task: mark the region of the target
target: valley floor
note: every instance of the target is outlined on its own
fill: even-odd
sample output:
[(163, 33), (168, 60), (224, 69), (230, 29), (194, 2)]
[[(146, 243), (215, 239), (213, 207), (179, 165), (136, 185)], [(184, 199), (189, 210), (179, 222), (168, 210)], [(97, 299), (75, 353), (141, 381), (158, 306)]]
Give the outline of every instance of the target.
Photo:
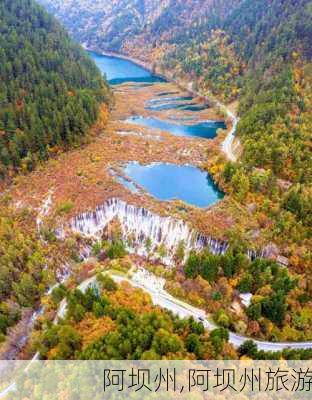
[[(179, 165), (193, 165), (207, 170), (207, 158), (212, 154), (225, 159), (221, 151), (222, 146), (227, 147), (225, 138), (232, 143), (236, 120), (228, 113), (227, 130), (221, 130), (215, 138), (211, 140), (196, 137), (175, 136), (170, 133), (125, 122), (129, 118), (135, 116), (152, 117), (172, 122), (181, 121), (187, 125), (209, 120), (218, 121), (225, 119), (218, 108), (207, 107), (200, 111), (194, 112), (179, 109), (156, 111), (147, 110), (146, 104), (155, 98), (160, 99), (163, 93), (173, 93), (177, 96), (187, 96), (186, 92), (173, 83), (159, 83), (149, 86), (130, 83), (114, 87), (115, 102), (110, 114), (103, 105), (98, 123), (93, 127), (88, 144), (66, 153), (59, 154), (28, 175), (16, 177), (13, 185), (7, 189), (17, 209), (27, 209), (38, 216), (34, 223), (33, 230), (40, 230), (43, 225), (52, 230), (64, 225), (75, 217), (89, 211), (93, 211), (99, 206), (112, 199), (119, 199), (131, 205), (141, 207), (159, 216), (172, 216), (187, 223), (198, 231), (215, 239), (226, 240), (230, 231), (237, 229), (243, 232), (252, 232), (257, 229), (257, 223), (247, 209), (243, 208), (229, 195), (217, 203), (205, 209), (190, 206), (180, 201), (159, 201), (143, 190), (135, 194), (116, 179), (116, 175), (124, 178), (122, 167), (128, 162), (136, 161), (143, 165), (156, 162), (171, 163)], [(277, 349), (279, 345), (274, 345), (266, 349)], [(196, 103), (200, 104), (202, 99), (196, 98)], [(245, 339), (241, 336), (240, 343)]]
[[(144, 108), (145, 103), (164, 91), (173, 91), (186, 95), (172, 83), (160, 83), (148, 87), (131, 84), (125, 84), (115, 88), (115, 105), (106, 125), (106, 110), (103, 111), (104, 126), (100, 124), (93, 129), (93, 137), (89, 144), (81, 148), (60, 155), (29, 175), (16, 177), (15, 184), (9, 191), (18, 207), (23, 206), (38, 210), (50, 194), (52, 203), (49, 215), (57, 225), (82, 212), (95, 209), (99, 205), (112, 198), (119, 198), (133, 205), (139, 205), (162, 215), (173, 215), (191, 223), (199, 231), (223, 240), (225, 231), (242, 221), (242, 210), (228, 201), (227, 197), (215, 205), (205, 209), (201, 209), (187, 205), (178, 201), (160, 202), (144, 192), (137, 194), (132, 193), (112, 176), (112, 170), (121, 175), (122, 165), (130, 161), (137, 161), (144, 165), (154, 162), (174, 163), (179, 165), (190, 164), (204, 168), (207, 158), (207, 152), (212, 149), (218, 149), (226, 134), (223, 130), (214, 140), (176, 136), (168, 133), (123, 122), (128, 118), (135, 115), (146, 116), (152, 115), (157, 118), (169, 120), (175, 118), (193, 117), (192, 123), (205, 120), (222, 120), (223, 116), (217, 114), (216, 109), (210, 108), (194, 113), (178, 110), (152, 112)], [(61, 210), (64, 203), (70, 203), (71, 207), (64, 214)], [(230, 119), (228, 131), (232, 130)]]
[[(218, 121), (223, 119), (224, 115), (218, 114), (218, 109), (208, 107), (196, 113), (179, 109), (156, 111), (146, 110), (146, 104), (152, 100), (162, 98), (163, 93), (172, 93), (176, 96), (186, 96), (187, 93), (178, 88), (174, 83), (159, 83), (152, 85), (128, 84), (114, 86), (115, 103), (110, 113), (103, 106), (98, 123), (93, 127), (88, 144), (66, 153), (60, 154), (43, 165), (35, 171), (25, 176), (17, 176), (13, 185), (6, 190), (12, 196), (16, 208), (29, 208), (38, 216), (34, 223), (33, 229), (39, 231), (45, 225), (52, 229), (62, 226), (77, 216), (88, 211), (93, 211), (100, 205), (112, 199), (119, 199), (134, 206), (142, 207), (158, 216), (172, 216), (187, 223), (198, 231), (215, 239), (225, 240), (230, 230), (238, 227), (243, 231), (251, 231), (257, 227), (250, 214), (235, 202), (231, 196), (227, 196), (215, 204), (205, 209), (190, 206), (180, 201), (159, 201), (143, 190), (134, 194), (116, 179), (116, 175), (123, 177), (123, 164), (132, 161), (137, 161), (142, 164), (149, 164), (155, 162), (171, 163), (179, 165), (190, 164), (203, 169), (207, 168), (207, 158), (212, 154), (222, 156), (221, 147), (227, 147), (227, 141), (232, 142), (235, 126), (231, 122), (236, 119), (230, 114), (227, 123), (228, 127), (226, 131), (221, 130), (213, 140), (191, 137), (175, 136), (170, 133), (125, 122), (129, 118), (135, 116), (152, 117), (172, 122), (181, 121), (187, 125), (209, 120)], [(187, 316), (192, 315), (196, 318), (202, 317), (201, 312), (175, 298), (173, 293), (156, 293), (148, 287), (144, 287), (153, 298), (156, 304), (164, 305), (173, 311), (187, 310)], [(289, 343), (275, 343), (265, 342), (258, 347), (268, 350), (277, 350), (288, 347)], [(231, 333), (231, 341), (236, 345), (243, 344), (245, 337)], [(293, 346), (299, 348), (310, 348), (310, 343), (299, 342)], [(24, 340), (29, 334), (21, 329), (20, 338)], [(215, 326), (205, 319), (206, 328), (210, 329)], [(12, 345), (7, 347), (14, 350), (14, 354), (21, 351)], [(101, 223), (95, 216), (94, 223)], [(200, 99), (194, 100), (200, 105)]]

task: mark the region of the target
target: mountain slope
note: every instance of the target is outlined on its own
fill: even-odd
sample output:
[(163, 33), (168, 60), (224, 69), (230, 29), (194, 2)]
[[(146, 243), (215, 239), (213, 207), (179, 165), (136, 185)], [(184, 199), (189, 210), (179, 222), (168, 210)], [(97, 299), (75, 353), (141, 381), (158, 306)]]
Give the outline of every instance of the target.
[[(304, 170), (306, 177), (311, 177), (307, 129), (302, 127), (311, 124), (305, 112), (309, 106), (308, 94), (311, 80), (310, 66), (312, 51), (312, 0), (276, 0), (242, 0), (220, 1), (212, 0), (166, 1), (132, 0), (128, 2), (99, 0), (95, 3), (89, 0), (77, 0), (74, 8), (72, 0), (40, 0), (68, 26), (75, 38), (94, 49), (116, 51), (136, 57), (158, 67), (161, 71), (183, 80), (192, 81), (195, 88), (208, 95), (214, 95), (227, 102), (240, 98), (240, 117), (239, 133), (243, 138), (246, 162), (250, 166), (271, 168), (277, 175), (285, 179), (300, 181)], [(272, 129), (281, 120), (286, 124), (285, 131), (272, 135)], [(287, 158), (288, 168), (283, 168)]]
[[(56, 15), (67, 28), (75, 39), (88, 48), (99, 51), (111, 51), (129, 55), (173, 73), (184, 72), (199, 80), (199, 86), (205, 87), (203, 76), (206, 70), (203, 64), (207, 62), (206, 57), (202, 58), (200, 53), (208, 53), (205, 45), (199, 50), (198, 45), (208, 39), (212, 30), (220, 27), (226, 18), (230, 16), (232, 11), (241, 4), (243, 0), (190, 0), (186, 1), (178, 0), (117, 0), (113, 1), (101, 0), (94, 2), (90, 0), (39, 0), (52, 14)], [(231, 69), (230, 78), (238, 77), (241, 67), (233, 50), (223, 46), (225, 51), (220, 50), (220, 42), (228, 42), (228, 37), (221, 39), (217, 36), (216, 40), (212, 45), (211, 55), (217, 53), (223, 59), (227, 60), (228, 66), (225, 68), (217, 62), (217, 67), (211, 64), (212, 76), (218, 74), (219, 81), (215, 84), (216, 94), (223, 96), (224, 91), (226, 98), (231, 98), (236, 96), (239, 89), (230, 87), (234, 79), (220, 78), (221, 74)], [(190, 55), (196, 65), (194, 65), (186, 55)]]
[[(312, 179), (311, 162), (311, 149), (308, 144), (310, 135), (311, 121), (309, 114), (311, 107), (311, 90), (312, 76), (311, 72), (312, 40), (312, 1), (301, 0), (296, 2), (288, 1), (275, 1), (269, 9), (267, 2), (255, 1), (252, 9), (247, 3), (233, 15), (229, 30), (241, 56), (248, 64), (248, 68), (241, 96), (240, 111), (242, 118), (238, 133), (244, 138), (245, 156), (245, 162), (251, 166), (271, 168), (275, 174), (288, 180), (300, 183), (308, 183)], [(237, 26), (239, 20), (241, 25)]]
[(130, 36), (134, 36), (144, 32), (146, 25), (150, 24), (161, 15), (162, 11), (170, 2), (170, 0), (160, 0), (156, 1), (148, 0), (119, 0), (115, 1), (105, 0), (98, 0), (94, 1), (86, 0), (52, 0), (38, 0), (47, 7), (50, 12), (56, 15), (69, 30), (75, 39), (91, 47), (98, 47), (102, 49), (120, 51), (125, 40)]
[(31, 170), (37, 160), (47, 158), (50, 153), (79, 142), (89, 127), (96, 120), (100, 103), (109, 99), (109, 91), (98, 70), (78, 46), (73, 44), (70, 38), (57, 22), (32, 0), (3, 0), (0, 5), (0, 133), (0, 172), (3, 177), (7, 175), (9, 170)]
[[(180, 0), (117, 0), (113, 1), (107, 0), (38, 0), (52, 13), (56, 15), (69, 30), (75, 39), (91, 47), (97, 47), (102, 50), (120, 51), (125, 50), (127, 41), (135, 43), (137, 39), (143, 36), (148, 47), (156, 41), (169, 41), (174, 37), (186, 32), (194, 24), (201, 23), (209, 18), (216, 25), (229, 14), (235, 5), (240, 4), (241, 0), (233, 0), (229, 3), (224, 0), (219, 1), (213, 0), (188, 0), (187, 2)], [(153, 43), (149, 43), (147, 39), (151, 39)]]

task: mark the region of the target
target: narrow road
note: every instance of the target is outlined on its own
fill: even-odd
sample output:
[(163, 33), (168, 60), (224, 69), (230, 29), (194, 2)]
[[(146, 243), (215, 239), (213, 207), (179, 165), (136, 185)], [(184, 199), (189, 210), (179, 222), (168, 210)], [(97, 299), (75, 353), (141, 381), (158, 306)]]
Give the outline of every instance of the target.
[(234, 146), (234, 141), (236, 137), (236, 133), (237, 127), (239, 121), (238, 117), (225, 106), (219, 102), (217, 102), (217, 106), (223, 110), (232, 121), (232, 126), (231, 130), (227, 135), (224, 141), (222, 142), (221, 147), (222, 150), (226, 155), (229, 160), (234, 162), (238, 159), (234, 152), (236, 146)]
[[(127, 282), (134, 287), (142, 290), (148, 293), (151, 297), (153, 304), (157, 305), (170, 311), (181, 318), (187, 318), (192, 317), (196, 320), (201, 321), (206, 329), (210, 331), (216, 329), (217, 327), (214, 323), (208, 320), (205, 312), (173, 297), (163, 289), (159, 290), (155, 290), (131, 279), (113, 274), (108, 275), (118, 284), (123, 282)], [(279, 351), (287, 348), (296, 349), (312, 349), (312, 342), (301, 342), (293, 343), (281, 342), (277, 343), (253, 340), (257, 345), (259, 350), (270, 351)], [(250, 338), (248, 338), (231, 332), (229, 334), (229, 341), (236, 347), (238, 347)], [(67, 308), (67, 303), (64, 299), (60, 304), (59, 309), (54, 321), (55, 325), (60, 319), (65, 317)], [(86, 280), (77, 287), (83, 292), (96, 281), (96, 276), (95, 276)], [(0, 399), (12, 392), (16, 389), (16, 383), (14, 382), (0, 393)], [(39, 359), (39, 353), (36, 353), (25, 369), (25, 373), (33, 362)]]
[[(194, 307), (172, 296), (164, 290), (155, 290), (131, 279), (113, 274), (109, 274), (110, 276), (116, 283), (127, 282), (134, 287), (139, 288), (148, 293), (151, 297), (153, 304), (164, 308), (172, 312), (182, 318), (187, 318), (191, 317), (202, 322), (205, 328), (210, 331), (219, 327), (208, 319), (206, 313), (202, 310)], [(257, 345), (259, 350), (270, 351), (274, 351), (274, 352), (289, 348), (294, 349), (312, 349), (312, 342), (276, 342), (261, 341), (252, 339)], [(237, 348), (250, 338), (230, 332), (229, 335), (229, 341)], [(79, 290), (84, 291), (92, 284), (96, 281), (96, 276), (85, 281), (79, 285)], [(62, 302), (56, 320), (65, 316), (66, 310), (66, 302)]]

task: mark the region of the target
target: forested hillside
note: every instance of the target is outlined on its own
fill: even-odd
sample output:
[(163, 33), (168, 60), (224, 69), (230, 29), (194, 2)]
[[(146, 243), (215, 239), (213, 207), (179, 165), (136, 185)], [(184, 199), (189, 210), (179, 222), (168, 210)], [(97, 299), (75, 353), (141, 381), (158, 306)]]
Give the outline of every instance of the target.
[(308, 359), (311, 355), (311, 351), (307, 350), (297, 351), (287, 350), (273, 353), (261, 351), (257, 351), (257, 346), (250, 341), (245, 342), (237, 351), (229, 341), (229, 332), (223, 326), (208, 333), (201, 322), (192, 318), (182, 319), (167, 311), (153, 305), (149, 295), (124, 283), (119, 286), (107, 275), (98, 274), (96, 283), (83, 293), (79, 290), (70, 291), (63, 286), (53, 291), (50, 305), (51, 309), (57, 308), (61, 299), (66, 298), (68, 306), (66, 315), (57, 324), (53, 324), (48, 320), (44, 320), (41, 326), (33, 335), (33, 343), (43, 359), (54, 360), (72, 359), (91, 360), (190, 360), (198, 359), (203, 360), (217, 359), (221, 360), (238, 359), (246, 356), (256, 359)]
[(35, 333), (35, 344), (43, 359), (67, 359), (100, 360), (141, 359), (146, 360), (211, 358), (218, 355), (221, 359), (227, 357), (237, 357), (235, 351), (228, 343), (228, 333), (225, 329), (221, 328), (212, 333), (208, 337), (202, 324), (192, 319), (188, 320), (182, 320), (159, 308), (154, 307), (148, 295), (142, 291), (134, 289), (126, 285), (118, 286), (107, 276), (99, 274), (97, 287), (87, 289), (85, 294), (77, 290), (69, 292), (65, 289), (54, 292), (54, 298), (67, 296), (68, 302), (68, 312), (59, 325), (52, 325), (48, 322), (42, 327), (44, 331)]
[(218, 27), (221, 21), (230, 14), (236, 5), (241, 3), (241, 0), (234, 0), (230, 2), (223, 0), (191, 0), (187, 1), (177, 0), (119, 0), (115, 1), (105, 0), (38, 0), (53, 14), (57, 16), (68, 29), (74, 38), (90, 48), (101, 50), (124, 52), (137, 51), (139, 43), (144, 43), (144, 52), (139, 55), (148, 59), (152, 50), (158, 48), (163, 44), (176, 42), (180, 45), (184, 44), (188, 34), (194, 37), (199, 37), (198, 28), (202, 29), (200, 35), (207, 34), (207, 22), (210, 28)]
[(225, 21), (238, 53), (248, 67), (243, 83), (239, 112), (242, 118), (239, 128), (239, 133), (243, 138), (245, 151), (244, 156), (247, 165), (272, 169), (275, 174), (287, 180), (305, 184), (311, 180), (311, 148), (308, 143), (311, 138), (311, 86), (312, 80), (311, 59), (312, 51), (311, 47), (312, 35), (312, 2), (305, 0), (300, 1), (275, 1), (269, 6), (261, 1), (253, 1), (253, 8), (249, 3), (245, 4), (233, 14), (231, 20)]
[(39, 2), (45, 5), (51, 13), (57, 15), (59, 18), (76, 40), (90, 47), (97, 47), (102, 49), (120, 51), (124, 43), (129, 37), (133, 37), (145, 31), (145, 27), (161, 16), (162, 12), (170, 2), (170, 0), (119, 0), (115, 1), (107, 0), (98, 0), (94, 1), (86, 0), (39, 0)]
[[(239, 98), (239, 112), (240, 120), (238, 131), (243, 147), (241, 162), (225, 170), (227, 184), (235, 191), (244, 191), (239, 201), (244, 201), (249, 191), (267, 195), (278, 204), (288, 221), (295, 217), (298, 223), (307, 226), (311, 224), (311, 194), (309, 188), (312, 178), (311, 147), (311, 95), (312, 73), (311, 59), (312, 27), (312, 0), (293, 1), (245, 0), (217, 1), (213, 0), (165, 1), (153, 2), (153, 8), (149, 1), (130, 1), (125, 8), (122, 1), (111, 2), (100, 0), (95, 4), (88, 0), (79, 0), (76, 7), (72, 7), (72, 1), (62, 1), (40, 0), (51, 10), (71, 29), (73, 35), (88, 46), (100, 50), (113, 50), (139, 58), (174, 78), (189, 82), (204, 95), (215, 96), (227, 103)], [(307, 232), (298, 227), (301, 239), (306, 238)], [(114, 35), (109, 30), (115, 24), (119, 25)], [(79, 10), (82, 16), (80, 21), (74, 17)], [(90, 16), (97, 16), (96, 24)], [(120, 17), (129, 12), (127, 19)], [(281, 188), (284, 196), (278, 194)]]
[(0, 171), (2, 178), (17, 170), (31, 170), (38, 160), (46, 159), (49, 155), (80, 142), (88, 127), (95, 122), (101, 102), (109, 102), (109, 90), (96, 67), (88, 58), (78, 45), (74, 44), (58, 22), (32, 0), (3, 0), (0, 4), (0, 163)]

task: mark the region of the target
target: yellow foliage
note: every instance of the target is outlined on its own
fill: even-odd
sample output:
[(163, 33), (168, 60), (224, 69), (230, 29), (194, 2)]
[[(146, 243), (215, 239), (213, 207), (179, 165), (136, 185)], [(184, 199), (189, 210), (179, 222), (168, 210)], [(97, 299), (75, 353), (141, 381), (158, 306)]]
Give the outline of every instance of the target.
[(253, 303), (257, 303), (261, 302), (264, 298), (265, 297), (258, 295), (253, 296), (253, 300), (252, 298)]
[(115, 326), (114, 322), (108, 317), (96, 318), (92, 313), (86, 315), (86, 317), (76, 326), (76, 330), (79, 332), (82, 337), (82, 345), (83, 349), (87, 347), (90, 344), (98, 340), (109, 332), (114, 330)]
[(53, 360), (57, 359), (57, 355), (59, 351), (58, 347), (57, 346), (53, 348), (48, 352), (47, 357), (48, 360)]
[(289, 341), (298, 341), (300, 332), (299, 332), (294, 328), (291, 327), (287, 325), (282, 329), (281, 336), (282, 334), (282, 340)]
[(147, 313), (152, 311), (152, 304), (150, 296), (145, 292), (139, 289), (135, 289), (126, 283), (122, 283), (119, 290), (118, 290), (113, 294), (111, 295), (111, 299), (112, 305), (119, 306), (123, 306), (132, 310), (136, 312), (143, 313)]
[(247, 361), (252, 360), (252, 359), (245, 355), (239, 358), (241, 359), (239, 360), (243, 361)]

